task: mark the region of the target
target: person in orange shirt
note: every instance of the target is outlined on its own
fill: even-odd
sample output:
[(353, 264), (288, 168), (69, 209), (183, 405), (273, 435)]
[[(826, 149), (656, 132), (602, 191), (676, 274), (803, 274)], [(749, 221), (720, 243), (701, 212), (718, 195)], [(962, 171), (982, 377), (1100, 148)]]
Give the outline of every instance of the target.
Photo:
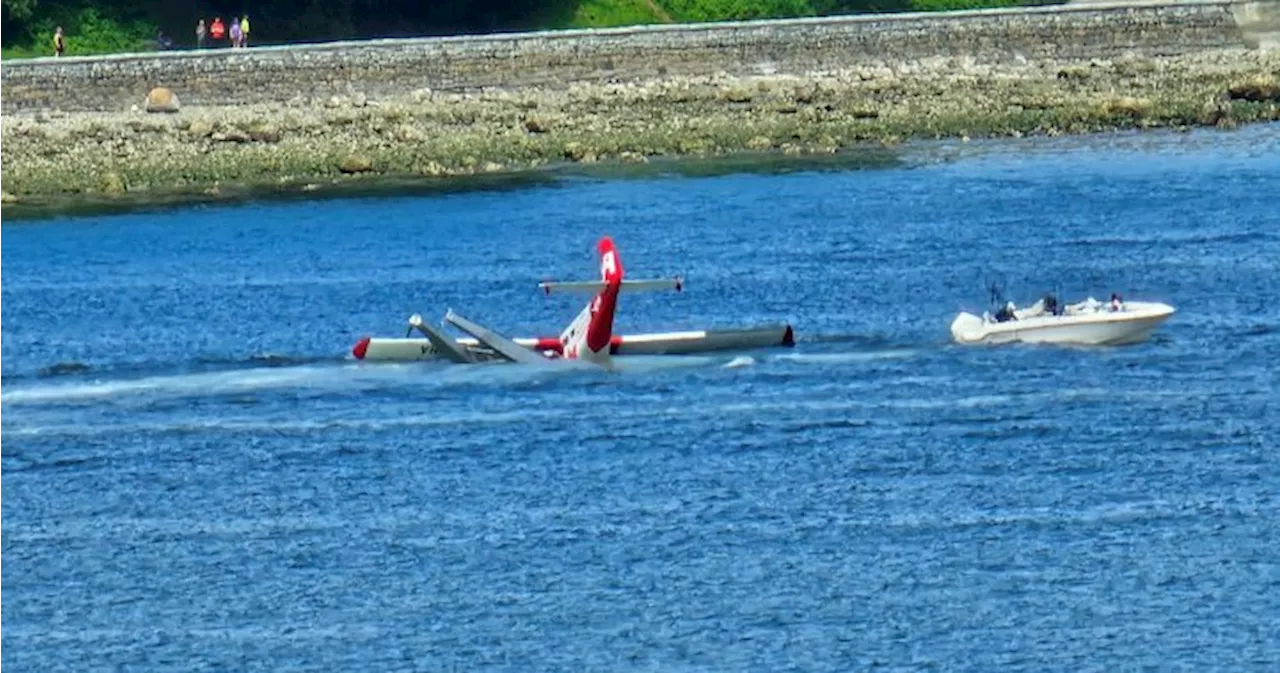
[(209, 36), (215, 43), (223, 39), (225, 35), (225, 27), (220, 17), (215, 17), (209, 28)]

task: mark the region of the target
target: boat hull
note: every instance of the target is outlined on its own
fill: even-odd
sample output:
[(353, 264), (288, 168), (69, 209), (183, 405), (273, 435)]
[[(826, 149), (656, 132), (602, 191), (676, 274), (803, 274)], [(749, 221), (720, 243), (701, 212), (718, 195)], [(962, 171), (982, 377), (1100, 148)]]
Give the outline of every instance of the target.
[[(691, 354), (795, 345), (793, 331), (788, 323), (750, 328), (656, 333), (613, 336), (610, 352), (614, 355), (660, 355)], [(351, 351), (356, 359), (371, 361), (407, 361), (432, 360), (440, 357), (426, 338), (373, 338), (367, 337), (360, 340)], [(561, 345), (557, 337), (515, 338), (517, 344), (541, 352), (560, 352)], [(458, 338), (457, 343), (467, 349), (479, 349), (479, 342), (470, 338)]]
[(1126, 310), (1114, 312), (1105, 311), (1080, 315), (1046, 316), (1003, 322), (987, 322), (973, 314), (963, 313), (951, 324), (954, 341), (964, 344), (1003, 344), (1007, 343), (1068, 344), (1091, 346), (1106, 346), (1125, 345), (1143, 342), (1176, 311), (1166, 304), (1142, 302), (1126, 303)]

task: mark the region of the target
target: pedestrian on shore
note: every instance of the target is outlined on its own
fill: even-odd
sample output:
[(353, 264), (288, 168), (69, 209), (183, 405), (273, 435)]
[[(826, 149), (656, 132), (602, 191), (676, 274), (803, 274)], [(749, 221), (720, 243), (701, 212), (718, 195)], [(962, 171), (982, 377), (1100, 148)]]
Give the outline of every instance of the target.
[(195, 31), (197, 43), (197, 49), (202, 49), (205, 47), (207, 32), (207, 28), (204, 19), (200, 18), (196, 27)]
[(215, 48), (225, 35), (225, 27), (220, 17), (215, 17), (209, 28), (209, 37), (213, 41)]
[(240, 22), (241, 38), (241, 46), (247, 48), (247, 44), (250, 31), (250, 23), (247, 14), (244, 14)]
[(241, 40), (242, 36), (240, 25), (238, 21), (233, 16), (230, 21), (229, 35), (230, 35), (231, 48), (238, 48), (242, 46)]
[(63, 33), (63, 29), (61, 26), (57, 26), (53, 37), (54, 57), (61, 57), (65, 50), (65, 42)]

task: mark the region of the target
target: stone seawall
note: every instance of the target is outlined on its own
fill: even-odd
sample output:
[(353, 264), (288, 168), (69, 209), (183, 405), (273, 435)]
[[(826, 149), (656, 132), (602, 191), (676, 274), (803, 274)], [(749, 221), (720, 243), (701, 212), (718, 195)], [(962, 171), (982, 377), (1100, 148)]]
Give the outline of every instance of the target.
[(356, 94), (377, 98), (401, 96), (415, 90), (466, 91), (489, 87), (563, 87), (573, 83), (627, 82), (718, 73), (734, 76), (797, 74), (960, 57), (982, 63), (1013, 64), (1029, 61), (1068, 62), (1125, 55), (1158, 58), (1211, 50), (1256, 48), (1271, 39), (1280, 13), (1280, 0), (1198, 0), (1168, 4), (1091, 4), (933, 14), (888, 15), (498, 35), (357, 42), (231, 50), (32, 60), (6, 63), (0, 72), (2, 108), (5, 113), (54, 109), (66, 111), (122, 111), (140, 102), (150, 87), (164, 86), (176, 91), (184, 105), (219, 105), (293, 101), (303, 103)]

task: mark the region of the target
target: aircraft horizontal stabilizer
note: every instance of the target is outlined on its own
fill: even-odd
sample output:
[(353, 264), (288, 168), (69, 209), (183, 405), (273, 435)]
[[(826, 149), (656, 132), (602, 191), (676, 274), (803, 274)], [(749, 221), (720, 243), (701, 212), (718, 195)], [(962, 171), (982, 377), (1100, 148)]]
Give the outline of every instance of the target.
[(457, 314), (450, 309), (445, 316), (445, 320), (475, 338), (483, 345), (491, 349), (503, 357), (514, 362), (526, 364), (536, 364), (545, 362), (545, 358), (529, 349), (521, 346), (510, 339), (471, 321)]
[[(620, 292), (635, 292), (668, 290), (683, 291), (683, 281), (682, 277), (677, 276), (672, 278), (657, 279), (627, 280), (621, 281), (619, 288)], [(586, 281), (544, 282), (539, 284), (539, 288), (549, 295), (552, 291), (561, 292), (594, 294), (603, 291), (607, 284), (600, 280)]]

